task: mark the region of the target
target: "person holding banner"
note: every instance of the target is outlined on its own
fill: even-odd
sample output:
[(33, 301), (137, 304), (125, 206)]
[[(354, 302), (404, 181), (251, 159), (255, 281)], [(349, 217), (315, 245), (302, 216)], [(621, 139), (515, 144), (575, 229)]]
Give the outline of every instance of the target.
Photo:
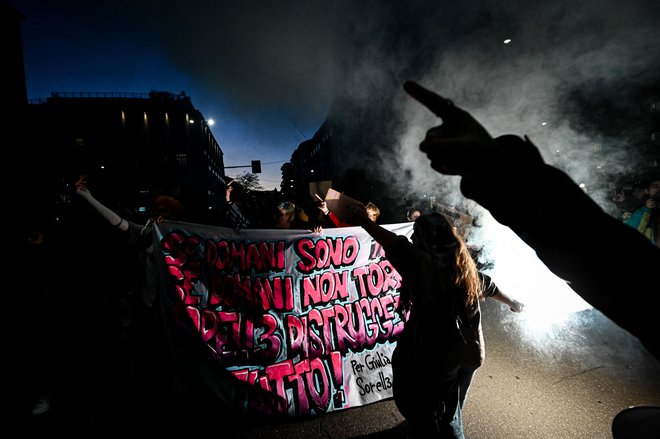
[(349, 227), (353, 225), (344, 222), (335, 215), (328, 207), (326, 201), (317, 194), (314, 194), (319, 202), (317, 207), (323, 214), (325, 216), (333, 223), (335, 227)]
[[(484, 292), (479, 272), (464, 242), (443, 214), (435, 213), (422, 215), (414, 222), (412, 243), (404, 236), (399, 236), (371, 221), (364, 205), (353, 204), (349, 221), (362, 226), (383, 248), (387, 258), (402, 277), (400, 311), (408, 317), (393, 354), (392, 362), (394, 402), (407, 421), (413, 438), (464, 438), (461, 409), (475, 371), (480, 365), (485, 354), (481, 326), (481, 312), (479, 302)], [(457, 311), (466, 316), (478, 342), (477, 358), (474, 363), (465, 363), (453, 355), (454, 349), (449, 337), (455, 332)]]
[(291, 202), (287, 201), (283, 201), (274, 206), (271, 215), (271, 227), (278, 229), (305, 229), (315, 233), (322, 233), (322, 226), (310, 223), (309, 219), (303, 209)]
[(157, 403), (163, 402), (171, 384), (172, 377), (168, 365), (168, 359), (162, 346), (161, 334), (156, 331), (160, 326), (160, 314), (156, 305), (157, 297), (157, 270), (153, 259), (154, 247), (153, 229), (155, 225), (179, 215), (183, 209), (181, 203), (174, 197), (161, 195), (154, 200), (153, 214), (144, 225), (133, 222), (122, 217), (96, 199), (89, 190), (84, 176), (81, 176), (75, 184), (76, 193), (88, 202), (90, 206), (125, 237), (129, 246), (136, 250), (137, 260), (124, 261), (132, 256), (122, 255), (117, 262), (136, 269), (135, 277), (118, 291), (120, 331), (119, 373), (122, 389), (118, 393), (128, 392), (130, 395), (119, 395), (124, 400), (116, 407), (125, 414), (146, 419), (150, 413), (155, 416), (158, 410)]
[[(350, 227), (354, 225), (344, 221), (338, 217), (331, 211), (327, 205), (326, 201), (321, 198), (318, 194), (315, 194), (316, 198), (319, 200), (318, 207), (321, 212), (331, 220), (335, 227)], [(370, 220), (375, 223), (380, 215), (380, 210), (373, 202), (369, 202), (365, 205), (365, 209)]]

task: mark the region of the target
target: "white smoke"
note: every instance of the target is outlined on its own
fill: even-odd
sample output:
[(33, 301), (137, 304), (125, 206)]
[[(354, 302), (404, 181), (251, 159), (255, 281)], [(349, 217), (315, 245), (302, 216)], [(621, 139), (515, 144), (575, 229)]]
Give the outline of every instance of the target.
[[(505, 30), (496, 26), (481, 28), (462, 35), (442, 52), (438, 62), (421, 77), (412, 79), (450, 99), (476, 117), (494, 137), (504, 134), (528, 135), (539, 148), (545, 160), (568, 173), (601, 206), (606, 207), (610, 196), (609, 175), (633, 171), (639, 164), (635, 152), (627, 147), (632, 141), (624, 131), (616, 139), (584, 128), (572, 112), (571, 91), (584, 89), (587, 99), (602, 91), (618, 92), (620, 84), (657, 82), (660, 47), (659, 9), (657, 3), (639, 2), (624, 6), (610, 2), (582, 2), (578, 5), (553, 2), (549, 4), (533, 4), (534, 10), (522, 8), (508, 12), (520, 18)], [(578, 312), (590, 308), (566, 283), (549, 271), (532, 250), (509, 229), (496, 222), (488, 212), (472, 203), (466, 203), (472, 213), (479, 216), (481, 227), (474, 228), (470, 240), (473, 245), (483, 248), (482, 258), (495, 264), (490, 274), (503, 291), (526, 304), (526, 311), (516, 320), (523, 323), (525, 336), (537, 340), (547, 336)], [(400, 162), (392, 166), (409, 170), (412, 176), (410, 188), (440, 188), (448, 193), (448, 203), (461, 202), (457, 177), (441, 176), (431, 169), (425, 156), (417, 147), (428, 129), (441, 123), (425, 107), (401, 93), (402, 113), (408, 118), (399, 143)], [(595, 81), (602, 85), (590, 95), (587, 85)], [(504, 45), (504, 38), (512, 38), (511, 42)], [(642, 106), (643, 101), (630, 104)], [(573, 220), (567, 211), (567, 221)], [(516, 197), (514, 193), (501, 196)]]

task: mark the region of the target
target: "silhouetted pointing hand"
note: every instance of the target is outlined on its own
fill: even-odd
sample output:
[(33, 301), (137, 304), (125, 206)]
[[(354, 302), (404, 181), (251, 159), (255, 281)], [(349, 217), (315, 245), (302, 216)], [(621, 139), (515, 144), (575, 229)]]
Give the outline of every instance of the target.
[(408, 81), (403, 84), (407, 93), (425, 106), (436, 115), (442, 119), (442, 124), (429, 130), (420, 146), (421, 151), (425, 152), (430, 160), (432, 168), (444, 174), (465, 176), (479, 172), (487, 167), (492, 166), (494, 160), (500, 159), (497, 145), (489, 133), (466, 111), (454, 105), (451, 100), (444, 98), (414, 82)]

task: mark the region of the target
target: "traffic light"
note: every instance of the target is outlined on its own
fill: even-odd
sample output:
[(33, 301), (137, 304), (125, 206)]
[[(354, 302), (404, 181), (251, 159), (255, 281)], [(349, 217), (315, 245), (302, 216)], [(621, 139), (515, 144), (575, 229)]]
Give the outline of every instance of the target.
[(261, 164), (260, 160), (253, 160), (251, 161), (252, 173), (261, 173)]

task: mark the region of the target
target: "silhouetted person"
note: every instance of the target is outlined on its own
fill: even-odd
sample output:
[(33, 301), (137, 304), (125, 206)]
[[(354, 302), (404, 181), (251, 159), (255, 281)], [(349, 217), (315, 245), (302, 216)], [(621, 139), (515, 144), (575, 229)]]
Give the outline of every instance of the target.
[[(651, 354), (660, 360), (660, 324), (656, 307), (649, 305), (658, 291), (657, 277), (660, 264), (660, 250), (639, 232), (603, 211), (566, 173), (544, 162), (537, 148), (526, 138), (510, 135), (493, 138), (470, 114), (439, 95), (411, 81), (403, 84), (406, 91), (442, 119), (442, 124), (429, 130), (419, 148), (427, 154), (433, 168), (442, 174), (462, 176), (460, 186), (463, 194), (488, 209), (496, 220), (509, 227), (536, 252), (539, 258), (585, 300), (620, 326), (638, 338)], [(589, 226), (586, 230), (565, 219), (565, 212)], [(519, 195), (514, 198), (508, 195), (515, 192)]]
[(139, 258), (133, 262), (128, 255), (123, 256), (129, 260), (125, 265), (135, 269), (132, 279), (128, 279), (127, 284), (117, 291), (119, 318), (119, 385), (117, 389), (119, 400), (116, 406), (117, 411), (136, 420), (148, 421), (152, 417), (157, 416), (170, 392), (173, 379), (173, 373), (166, 348), (158, 295), (157, 262), (154, 255), (154, 226), (167, 219), (173, 219), (182, 213), (183, 208), (178, 200), (170, 196), (158, 196), (154, 201), (152, 214), (145, 224), (139, 224), (122, 217), (93, 197), (86, 184), (83, 176), (75, 184), (76, 193), (83, 198), (114, 228), (120, 233)]
[[(371, 218), (365, 206), (355, 206), (348, 221), (360, 225), (383, 247), (386, 256), (403, 279), (399, 309), (405, 321), (404, 331), (399, 335), (392, 359), (393, 395), (397, 408), (407, 420), (413, 438), (463, 438), (462, 407), (476, 369), (482, 364), (485, 352), (481, 323), (480, 301), (487, 295), (509, 305), (512, 310), (520, 312), (524, 306), (503, 294), (487, 276), (480, 274), (464, 242), (444, 215), (437, 213), (423, 215), (415, 220), (411, 242), (404, 236), (399, 236), (377, 224)], [(463, 354), (468, 350), (456, 340), (473, 339), (476, 350), (471, 350), (467, 359)], [(457, 315), (461, 317), (466, 329), (460, 335), (456, 335)]]

